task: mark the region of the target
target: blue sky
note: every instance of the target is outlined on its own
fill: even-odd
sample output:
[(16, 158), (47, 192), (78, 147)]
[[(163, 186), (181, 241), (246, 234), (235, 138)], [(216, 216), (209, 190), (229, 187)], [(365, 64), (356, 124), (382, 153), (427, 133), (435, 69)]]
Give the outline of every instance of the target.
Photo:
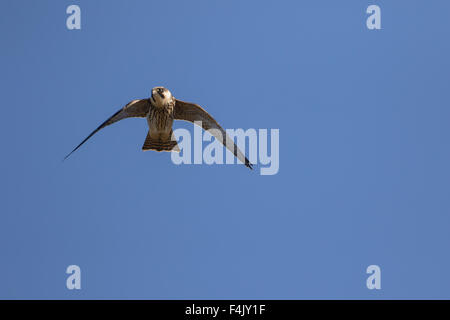
[[(449, 99), (450, 52), (448, 16), (450, 2), (444, 1), (250, 1), (29, 1), (2, 1), (0, 8), (1, 73), (0, 84), (3, 109), (1, 120), (2, 158), (0, 237), (0, 298), (38, 298), (211, 299), (450, 298), (450, 200)], [(280, 130), (280, 170), (276, 176), (263, 176), (237, 165), (173, 165), (168, 153), (140, 152), (148, 128), (145, 120), (128, 119), (100, 132), (64, 163), (60, 160), (98, 125), (132, 99), (149, 97), (151, 88), (159, 84), (169, 88), (177, 98), (200, 103), (226, 128), (276, 128)], [(367, 30), (365, 9), (373, 3), (382, 7), (382, 30)], [(72, 264), (81, 266), (82, 290), (67, 290), (65, 269)], [(73, 3), (81, 7), (81, 30), (66, 30), (66, 8)], [(381, 266), (381, 290), (366, 289), (366, 267), (373, 264)], [(190, 124), (175, 124), (175, 128), (194, 130)]]

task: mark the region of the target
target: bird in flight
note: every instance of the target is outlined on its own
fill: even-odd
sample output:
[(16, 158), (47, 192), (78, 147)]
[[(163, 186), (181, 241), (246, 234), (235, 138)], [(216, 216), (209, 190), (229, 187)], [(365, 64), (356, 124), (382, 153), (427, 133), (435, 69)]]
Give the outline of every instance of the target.
[(63, 159), (66, 159), (96, 133), (100, 130), (114, 123), (127, 118), (146, 118), (149, 128), (145, 141), (142, 147), (142, 151), (152, 150), (159, 151), (179, 151), (178, 144), (174, 137), (172, 127), (174, 120), (182, 120), (192, 122), (200, 126), (205, 130), (209, 132), (237, 157), (242, 162), (249, 168), (253, 170), (253, 166), (224, 130), (211, 115), (202, 108), (199, 105), (175, 99), (169, 90), (163, 87), (156, 87), (152, 89), (151, 98), (133, 100), (118, 111), (91, 133)]

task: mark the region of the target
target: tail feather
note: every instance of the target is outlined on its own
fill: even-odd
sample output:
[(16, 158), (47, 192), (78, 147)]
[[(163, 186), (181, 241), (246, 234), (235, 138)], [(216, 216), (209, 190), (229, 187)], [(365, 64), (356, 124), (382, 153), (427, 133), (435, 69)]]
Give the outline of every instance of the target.
[[(154, 150), (159, 152), (164, 151), (174, 151), (179, 152), (180, 150), (178, 146), (178, 144), (176, 140), (166, 140), (165, 141), (153, 139), (150, 137), (150, 133), (148, 133), (143, 146), (142, 145), (142, 150), (145, 151), (150, 150)], [(173, 135), (172, 134), (172, 139), (173, 139)]]

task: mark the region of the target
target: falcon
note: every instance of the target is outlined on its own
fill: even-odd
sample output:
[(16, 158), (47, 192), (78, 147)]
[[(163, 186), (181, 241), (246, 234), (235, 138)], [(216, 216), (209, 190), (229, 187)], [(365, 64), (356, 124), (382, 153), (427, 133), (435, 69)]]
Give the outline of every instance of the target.
[(148, 123), (149, 129), (142, 148), (143, 151), (154, 150), (159, 152), (164, 151), (180, 151), (174, 136), (172, 126), (174, 120), (182, 120), (192, 122), (210, 133), (228, 149), (242, 162), (249, 168), (253, 170), (253, 166), (226, 132), (210, 114), (197, 104), (182, 101), (174, 98), (170, 91), (163, 87), (156, 87), (152, 89), (151, 98), (133, 100), (126, 105), (104, 122), (90, 134), (63, 159), (65, 160), (74, 152), (78, 149), (97, 132), (106, 127), (121, 120), (128, 118), (146, 118)]

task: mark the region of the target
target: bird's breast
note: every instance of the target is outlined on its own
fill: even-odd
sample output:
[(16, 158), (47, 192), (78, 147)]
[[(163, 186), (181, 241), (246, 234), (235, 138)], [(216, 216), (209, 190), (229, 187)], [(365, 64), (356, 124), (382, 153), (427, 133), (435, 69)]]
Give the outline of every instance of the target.
[(171, 130), (173, 121), (173, 108), (160, 107), (156, 107), (152, 106), (147, 116), (147, 120), (151, 130), (155, 129), (159, 131), (164, 131)]

